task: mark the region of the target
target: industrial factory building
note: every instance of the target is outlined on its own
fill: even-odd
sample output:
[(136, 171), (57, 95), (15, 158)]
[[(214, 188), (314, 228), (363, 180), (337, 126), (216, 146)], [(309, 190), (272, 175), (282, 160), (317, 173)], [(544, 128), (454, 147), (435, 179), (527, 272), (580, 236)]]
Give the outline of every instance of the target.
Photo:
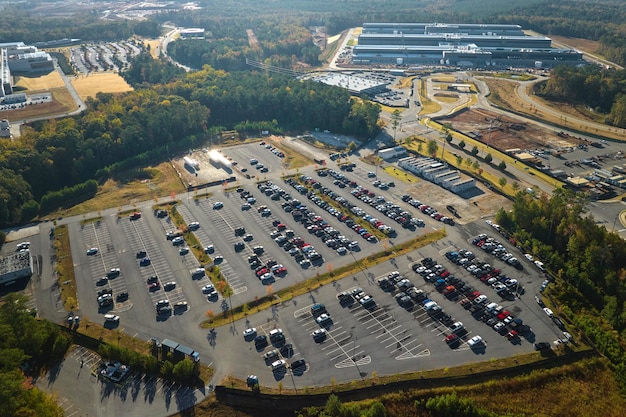
[(551, 68), (560, 64), (584, 64), (583, 54), (577, 50), (552, 48), (552, 39), (541, 36), (526, 36), (519, 25), (492, 25), (404, 23), (400, 24), (380, 23), (364, 23), (362, 33), (358, 39), (358, 45), (353, 48), (353, 64), (439, 65), (445, 66), (479, 68), (498, 67), (524, 67)]
[(53, 70), (53, 61), (50, 55), (45, 52), (40, 52), (35, 46), (28, 46), (21, 42), (13, 42), (9, 43), (0, 43), (0, 99), (13, 93), (12, 81), (11, 74), (28, 74), (49, 72)]
[(33, 274), (33, 260), (30, 251), (26, 250), (24, 251), (20, 251), (5, 257), (0, 258), (0, 285), (10, 284), (22, 278), (29, 277)]

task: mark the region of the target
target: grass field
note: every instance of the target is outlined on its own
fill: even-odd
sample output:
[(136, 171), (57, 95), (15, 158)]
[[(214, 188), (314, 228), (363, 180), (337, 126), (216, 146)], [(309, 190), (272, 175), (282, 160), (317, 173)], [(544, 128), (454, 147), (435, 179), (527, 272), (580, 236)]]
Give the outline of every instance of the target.
[(57, 71), (54, 71), (48, 74), (35, 77), (28, 77), (20, 76), (16, 77), (15, 86), (26, 89), (30, 93), (41, 91), (47, 91), (52, 89), (64, 87), (65, 85), (63, 80)]
[(106, 93), (119, 93), (134, 90), (122, 77), (115, 73), (93, 73), (87, 76), (80, 76), (76, 78), (73, 78), (71, 82), (79, 96), (84, 100), (89, 97), (95, 97), (97, 93), (101, 92)]
[(49, 103), (44, 103), (31, 106), (21, 109), (5, 111), (1, 112), (2, 118), (6, 118), (10, 121), (44, 117), (67, 113), (76, 110), (78, 107), (67, 89), (65, 87), (48, 90), (52, 95), (53, 100)]
[(158, 50), (160, 46), (160, 40), (158, 39), (147, 39), (143, 40), (144, 47), (150, 46), (150, 53), (153, 58), (156, 59), (158, 58), (157, 53)]
[(149, 180), (141, 180), (130, 178), (119, 178), (107, 180), (99, 189), (95, 197), (82, 203), (65, 210), (61, 210), (56, 213), (50, 214), (51, 217), (77, 215), (86, 213), (95, 212), (106, 208), (119, 207), (122, 205), (131, 204), (138, 201), (143, 201), (171, 195), (171, 193), (181, 193), (185, 190), (175, 171), (169, 162), (164, 162), (154, 167), (143, 168), (142, 173), (146, 173), (152, 178)]

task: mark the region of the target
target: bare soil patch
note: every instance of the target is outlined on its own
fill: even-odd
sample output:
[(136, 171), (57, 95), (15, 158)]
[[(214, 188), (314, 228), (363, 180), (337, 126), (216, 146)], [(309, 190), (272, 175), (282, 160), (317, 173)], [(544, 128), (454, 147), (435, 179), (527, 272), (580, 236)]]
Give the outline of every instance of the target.
[(538, 149), (555, 148), (575, 146), (582, 143), (573, 137), (564, 138), (557, 135), (555, 131), (541, 128), (531, 123), (524, 122), (483, 109), (469, 109), (454, 115), (438, 119), (439, 122), (450, 123), (454, 129), (503, 152), (509, 149)]
[(579, 38), (575, 38), (562, 36), (550, 35), (550, 38), (557, 42), (588, 53), (594, 54), (598, 52), (600, 44), (600, 42), (586, 39)]

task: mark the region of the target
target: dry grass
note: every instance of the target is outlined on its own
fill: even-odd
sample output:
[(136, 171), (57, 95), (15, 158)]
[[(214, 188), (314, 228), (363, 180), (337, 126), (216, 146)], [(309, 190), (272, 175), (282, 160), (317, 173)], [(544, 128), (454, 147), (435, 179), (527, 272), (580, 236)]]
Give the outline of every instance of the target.
[(272, 136), (267, 138), (266, 142), (270, 142), (274, 146), (285, 154), (285, 156), (282, 160), (281, 167), (288, 169), (296, 169), (315, 164), (312, 160), (299, 153), (293, 149), (287, 146), (281, 145), (282, 137), (278, 136)]
[(31, 118), (37, 118), (48, 117), (61, 114), (65, 114), (78, 109), (76, 104), (69, 92), (66, 88), (59, 88), (55, 89), (49, 90), (52, 96), (52, 102), (34, 105), (21, 109), (6, 111), (2, 111), (2, 118), (6, 118), (10, 121), (19, 120), (27, 120)]
[(419, 92), (419, 97), (421, 104), (421, 109), (419, 113), (421, 115), (425, 115), (435, 113), (441, 110), (441, 106), (436, 102), (432, 101), (428, 96), (427, 88), (426, 83), (423, 79), (418, 82), (418, 87), (417, 91)]
[(419, 182), (419, 178), (407, 172), (397, 168), (393, 166), (388, 166), (382, 169), (392, 176), (406, 183), (411, 184)]
[(95, 97), (97, 93), (101, 92), (106, 93), (118, 93), (132, 91), (133, 89), (121, 76), (115, 73), (108, 72), (106, 73), (93, 73), (87, 76), (79, 76), (71, 80), (71, 82), (79, 96), (84, 100), (89, 97)]
[(535, 119), (543, 120), (556, 126), (562, 126), (566, 128), (623, 141), (625, 139), (618, 133), (619, 129), (613, 128), (609, 126), (598, 127), (586, 125), (585, 120), (598, 122), (597, 115), (593, 116), (578, 108), (564, 103), (559, 103), (546, 101), (536, 96), (532, 96), (534, 100), (546, 106), (550, 106), (557, 112), (564, 115), (571, 115), (576, 117), (561, 117), (541, 111), (535, 106), (531, 106), (520, 98), (517, 93), (517, 87), (519, 83), (502, 79), (486, 78), (482, 79), (489, 87), (491, 94), (488, 99), (493, 103), (499, 106), (528, 116)]
[(147, 50), (148, 45), (150, 48), (150, 52), (151, 56), (155, 59), (159, 58), (157, 55), (157, 50), (159, 49), (161, 40), (157, 39), (145, 39), (143, 40), (142, 41), (144, 46)]
[(48, 74), (35, 77), (30, 77), (18, 76), (15, 85), (25, 89), (30, 93), (41, 91), (48, 91), (55, 88), (60, 88), (65, 86), (63, 79), (57, 71), (54, 71)]
[(154, 167), (149, 167), (142, 170), (151, 176), (151, 180), (140, 180), (123, 178), (111, 179), (107, 180), (99, 189), (95, 197), (80, 204), (50, 215), (51, 217), (76, 215), (98, 211), (108, 208), (117, 207), (126, 204), (131, 204), (139, 201), (143, 201), (165, 196), (169, 196), (173, 193), (180, 193), (186, 191), (175, 171), (169, 162), (164, 162)]
[(596, 54), (600, 46), (600, 42), (591, 40), (578, 38), (574, 38), (562, 36), (550, 35), (550, 38), (554, 41), (582, 51), (587, 53)]
[(411, 87), (414, 79), (416, 77), (412, 76), (411, 77), (407, 77), (401, 78), (398, 82), (394, 87), (395, 88), (403, 89), (407, 89)]
[(55, 226), (54, 243), (53, 243), (57, 259), (56, 266), (57, 278), (57, 282), (64, 308), (67, 312), (79, 308), (76, 290), (76, 281), (70, 247), (70, 240), (67, 225)]

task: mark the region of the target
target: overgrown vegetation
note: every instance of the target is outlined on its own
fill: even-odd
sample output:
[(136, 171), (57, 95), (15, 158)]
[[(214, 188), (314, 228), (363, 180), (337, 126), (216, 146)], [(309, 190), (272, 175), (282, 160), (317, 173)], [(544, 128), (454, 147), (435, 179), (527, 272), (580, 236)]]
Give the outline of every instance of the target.
[(539, 257), (556, 277), (555, 283), (547, 292), (563, 316), (584, 332), (596, 348), (609, 359), (622, 389), (626, 389), (626, 312), (624, 308), (626, 300), (626, 242), (618, 235), (597, 224), (586, 208), (584, 198), (570, 190), (557, 189), (551, 198), (535, 196), (522, 191), (516, 195), (511, 213), (500, 209), (496, 216), (497, 223), (508, 230), (523, 249)]
[(626, 71), (607, 70), (590, 65), (583, 67), (558, 67), (553, 70), (550, 78), (537, 89), (538, 93), (553, 100), (567, 102), (571, 104), (582, 104), (599, 113), (606, 114), (606, 122), (611, 125), (622, 127), (626, 127)]
[(64, 335), (56, 325), (48, 321), (35, 319), (32, 313), (26, 306), (26, 297), (16, 294), (10, 294), (3, 299), (0, 309), (0, 401), (2, 405), (0, 416), (28, 416), (59, 417), (63, 416), (63, 409), (57, 405), (53, 397), (49, 396), (33, 386), (31, 378), (24, 375), (21, 369), (26, 369), (35, 374), (63, 357), (70, 344), (70, 339)]

